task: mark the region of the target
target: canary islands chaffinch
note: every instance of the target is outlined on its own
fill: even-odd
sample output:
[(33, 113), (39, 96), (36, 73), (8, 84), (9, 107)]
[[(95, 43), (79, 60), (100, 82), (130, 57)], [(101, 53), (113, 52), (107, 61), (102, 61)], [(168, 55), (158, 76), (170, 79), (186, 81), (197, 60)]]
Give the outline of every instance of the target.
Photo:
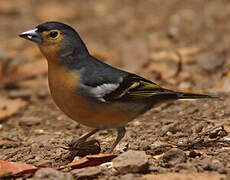
[(112, 152), (115, 147), (124, 136), (126, 131), (125, 126), (128, 122), (134, 119), (159, 103), (181, 99), (210, 98), (213, 96), (198, 94), (178, 92), (163, 88), (151, 81), (132, 73), (121, 70), (104, 63), (91, 55), (77, 32), (71, 27), (65, 24), (58, 22), (47, 22), (37, 26), (36, 28), (22, 33), (19, 36), (32, 41), (36, 43), (47, 60), (48, 64), (48, 79), (50, 91), (53, 99), (57, 106), (67, 115), (72, 119), (84, 125), (95, 128), (92, 131), (80, 137), (76, 144), (86, 141), (86, 139), (101, 129), (116, 128), (118, 133), (117, 137), (108, 152)]

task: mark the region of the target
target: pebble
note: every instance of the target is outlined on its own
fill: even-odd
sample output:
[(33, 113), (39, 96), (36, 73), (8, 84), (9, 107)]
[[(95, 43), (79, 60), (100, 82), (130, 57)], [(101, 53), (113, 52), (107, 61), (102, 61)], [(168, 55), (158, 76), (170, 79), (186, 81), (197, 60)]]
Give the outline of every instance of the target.
[(173, 148), (171, 149), (165, 153), (162, 157), (164, 162), (171, 163), (169, 164), (173, 165), (186, 162), (187, 158), (187, 156), (185, 152), (177, 148)]
[(94, 178), (101, 174), (103, 169), (103, 168), (99, 166), (94, 166), (96, 167), (89, 167), (78, 169), (72, 170), (71, 173), (75, 178), (80, 179), (85, 179)]
[(171, 25), (168, 27), (168, 36), (171, 38), (176, 38), (180, 35), (179, 28), (177, 26)]
[(138, 151), (130, 150), (122, 154), (116, 158), (112, 161), (113, 163), (113, 168), (117, 170), (120, 173), (137, 173), (144, 172), (148, 171), (148, 162), (149, 156), (144, 153), (146, 152), (142, 151)]
[(34, 178), (34, 180), (73, 180), (73, 178), (71, 174), (69, 173), (64, 173), (51, 168), (43, 168), (39, 170), (35, 173)]

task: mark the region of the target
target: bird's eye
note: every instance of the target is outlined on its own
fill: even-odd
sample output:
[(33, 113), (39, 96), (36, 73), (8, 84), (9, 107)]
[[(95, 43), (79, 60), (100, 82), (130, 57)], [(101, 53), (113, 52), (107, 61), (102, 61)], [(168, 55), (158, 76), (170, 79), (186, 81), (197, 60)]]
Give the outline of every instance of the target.
[(50, 32), (49, 36), (52, 38), (56, 38), (57, 37), (59, 33), (57, 31), (54, 31)]

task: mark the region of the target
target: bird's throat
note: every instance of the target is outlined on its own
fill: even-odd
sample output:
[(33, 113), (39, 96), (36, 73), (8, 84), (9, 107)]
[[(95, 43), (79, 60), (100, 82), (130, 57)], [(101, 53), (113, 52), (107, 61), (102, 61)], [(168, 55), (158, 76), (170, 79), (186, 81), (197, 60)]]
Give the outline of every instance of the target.
[(58, 63), (58, 55), (60, 51), (60, 47), (57, 46), (59, 45), (38, 45), (40, 50), (41, 50), (42, 53), (46, 58), (48, 62)]

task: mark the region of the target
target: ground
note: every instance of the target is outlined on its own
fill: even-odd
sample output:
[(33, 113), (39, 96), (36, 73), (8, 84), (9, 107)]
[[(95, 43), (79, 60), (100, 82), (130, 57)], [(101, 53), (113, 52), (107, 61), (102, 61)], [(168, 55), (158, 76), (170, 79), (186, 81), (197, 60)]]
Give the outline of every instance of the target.
[[(71, 1), (51, 0), (33, 1), (0, 0), (0, 7), (0, 116), (0, 159), (7, 161), (20, 161), (37, 166), (48, 167), (59, 167), (67, 164), (79, 156), (61, 147), (67, 146), (73, 137), (77, 137), (90, 130), (65, 116), (55, 105), (50, 96), (47, 84), (47, 64), (35, 44), (19, 38), (18, 34), (26, 30), (33, 28), (38, 24), (50, 20), (61, 21), (69, 24), (77, 30), (93, 55), (114, 66), (136, 73), (149, 79), (164, 87), (182, 91), (211, 94), (220, 97), (219, 99), (188, 101), (181, 101), (166, 103), (149, 111), (127, 125), (127, 132), (125, 137), (114, 151), (120, 159), (128, 162), (129, 158), (133, 158), (128, 150), (132, 150), (136, 153), (145, 153), (135, 158), (144, 164), (144, 169), (139, 165), (136, 170), (124, 168), (114, 159), (114, 167), (99, 169), (64, 170), (57, 174), (57, 179), (79, 178), (104, 179), (163, 179), (174, 178), (183, 179), (187, 177), (194, 179), (228, 179), (230, 170), (230, 109), (230, 58), (229, 48), (230, 40), (230, 3), (226, 0), (202, 0), (185, 1), (177, 0), (160, 1), (156, 0), (134, 1), (130, 0), (124, 1), (119, 0)], [(110, 146), (116, 135), (114, 130), (103, 130), (92, 137), (100, 142), (101, 152), (105, 152)], [(46, 169), (36, 174), (30, 174), (17, 176), (18, 179), (39, 179), (39, 175), (47, 173), (51, 169)], [(180, 69), (178, 64), (181, 58), (182, 65)], [(91, 153), (96, 153), (95, 144)], [(130, 162), (132, 168), (136, 162)]]

